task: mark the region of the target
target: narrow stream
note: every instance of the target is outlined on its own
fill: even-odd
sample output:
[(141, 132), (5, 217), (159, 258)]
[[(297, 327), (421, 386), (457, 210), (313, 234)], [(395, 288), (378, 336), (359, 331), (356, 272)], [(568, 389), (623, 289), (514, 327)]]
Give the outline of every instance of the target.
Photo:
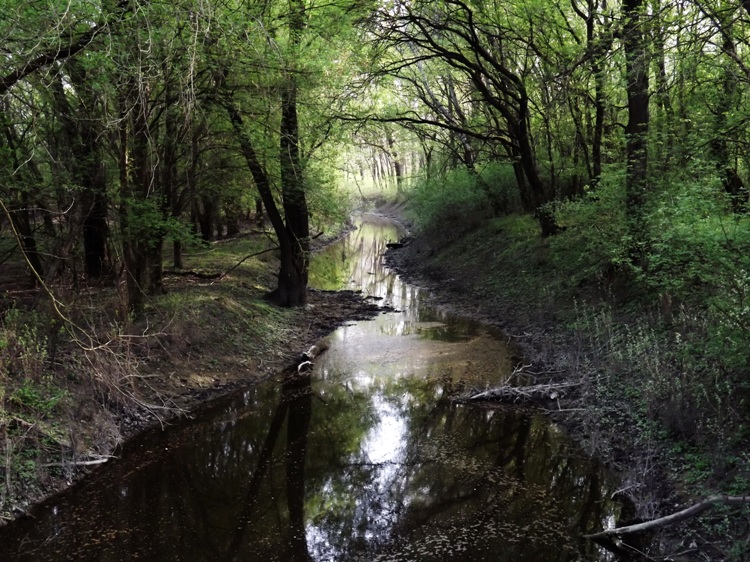
[(460, 390), (500, 383), (511, 371), (514, 353), (500, 334), (469, 320), (449, 316), (421, 304), (420, 289), (404, 283), (382, 265), (385, 243), (400, 238), (396, 224), (368, 215), (350, 235), (314, 258), (310, 284), (323, 289), (353, 288), (379, 298), (398, 311), (341, 328), (330, 336), (330, 349), (317, 360), (313, 373), (257, 385), (220, 402), (194, 419), (163, 431), (154, 431), (127, 447), (120, 460), (106, 465), (84, 481), (38, 508), (31, 516), (0, 529), (0, 560), (284, 561), (537, 561), (610, 560), (609, 555), (577, 537), (612, 522), (617, 508), (607, 500), (617, 483), (546, 418), (521, 409), (480, 407), (452, 403), (447, 397)]

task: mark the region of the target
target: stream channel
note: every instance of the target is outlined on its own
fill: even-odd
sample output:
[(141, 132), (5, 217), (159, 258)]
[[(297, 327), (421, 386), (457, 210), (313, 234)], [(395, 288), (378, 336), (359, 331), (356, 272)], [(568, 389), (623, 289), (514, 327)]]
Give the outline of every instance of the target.
[(114, 560), (181, 561), (537, 561), (610, 560), (610, 555), (578, 536), (606, 527), (614, 521), (618, 506), (607, 500), (618, 482), (545, 417), (522, 408), (457, 404), (448, 398), (465, 390), (503, 383), (519, 353), (507, 345), (508, 338), (477, 322), (449, 315), (425, 305), (421, 289), (403, 282), (382, 264), (385, 245), (401, 236), (398, 225), (374, 215), (363, 215), (353, 232), (314, 257), (309, 279), (314, 288), (360, 290), (397, 310), (340, 328), (329, 337), (331, 347), (317, 359), (311, 376), (278, 377), (218, 401), (191, 419), (151, 432), (127, 445), (118, 459), (103, 466), (78, 484), (34, 509), (31, 515), (0, 529), (0, 561)]

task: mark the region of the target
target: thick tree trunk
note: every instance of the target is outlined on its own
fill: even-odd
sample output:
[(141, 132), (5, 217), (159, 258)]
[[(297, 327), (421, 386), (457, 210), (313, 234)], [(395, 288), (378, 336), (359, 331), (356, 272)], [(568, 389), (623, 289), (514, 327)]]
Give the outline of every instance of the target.
[(299, 0), (290, 0), (289, 28), (291, 39), (291, 61), (286, 85), (282, 92), (280, 134), (280, 166), (283, 204), (285, 219), (286, 235), (283, 240), (279, 239), (281, 250), (281, 261), (277, 289), (269, 295), (273, 301), (282, 306), (301, 306), (307, 302), (307, 292), (309, 257), (309, 217), (299, 147), (299, 129), (297, 107), (297, 89), (296, 58), (301, 34), (304, 28), (304, 4)]
[(285, 241), (281, 246), (281, 261), (277, 288), (271, 295), (272, 300), (282, 306), (298, 306), (306, 304), (306, 291), (308, 279), (309, 229), (309, 218), (300, 161), (298, 141), (298, 125), (296, 91), (296, 85), (292, 82), (283, 93), (280, 144), (280, 154), (282, 193), (287, 235)]

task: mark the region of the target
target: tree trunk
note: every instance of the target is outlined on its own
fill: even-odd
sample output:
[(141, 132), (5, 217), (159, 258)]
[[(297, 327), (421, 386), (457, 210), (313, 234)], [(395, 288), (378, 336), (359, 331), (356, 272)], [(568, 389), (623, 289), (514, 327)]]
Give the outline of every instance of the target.
[(299, 155), (296, 86), (293, 82), (287, 86), (282, 96), (282, 109), (280, 147), (280, 154), (282, 193), (287, 235), (281, 246), (281, 261), (277, 288), (271, 295), (272, 300), (282, 306), (300, 306), (306, 303), (306, 290), (308, 278), (309, 229), (308, 212)]
[(626, 66), (626, 81), (628, 120), (625, 130), (626, 138), (626, 158), (627, 162), (626, 181), (626, 210), (634, 245), (631, 251), (638, 255), (642, 254), (646, 235), (644, 209), (648, 188), (648, 155), (647, 138), (649, 123), (649, 76), (648, 51), (645, 33), (641, 22), (644, 5), (643, 0), (623, 0), (622, 11), (624, 21), (623, 38)]
[(21, 205), (15, 212), (11, 212), (11, 219), (13, 222), (13, 226), (19, 236), (22, 250), (30, 267), (30, 282), (34, 287), (38, 284), (39, 279), (44, 279), (45, 271), (40, 256), (36, 239), (34, 235), (33, 222), (29, 208), (29, 195), (24, 191), (21, 195)]
[(263, 203), (262, 198), (259, 196), (255, 198), (255, 220), (256, 224), (259, 228), (264, 229), (265, 227), (265, 221)]
[(273, 301), (282, 306), (301, 306), (307, 302), (307, 292), (309, 257), (309, 217), (299, 147), (299, 129), (297, 109), (297, 86), (296, 59), (299, 55), (297, 51), (304, 26), (304, 4), (299, 0), (290, 0), (289, 26), (291, 38), (291, 61), (286, 84), (282, 92), (280, 132), (280, 167), (283, 204), (287, 236), (279, 240), (281, 248), (281, 261), (277, 288), (269, 295)]
[(205, 196), (201, 198), (201, 206), (197, 209), (198, 213), (198, 221), (200, 229), (201, 238), (207, 242), (213, 241), (215, 237), (216, 209), (214, 202), (211, 197)]
[(91, 203), (83, 223), (83, 238), (85, 269), (87, 277), (98, 280), (107, 270), (107, 241), (108, 235), (107, 212), (108, 206), (103, 184), (101, 189), (91, 189), (89, 195)]
[[(244, 125), (241, 114), (232, 103), (226, 103), (225, 107), (238, 138), (242, 152), (263, 202), (264, 207), (278, 240), (281, 257), (281, 261), (277, 288), (269, 293), (268, 297), (274, 302), (282, 306), (292, 306), (306, 303), (307, 270), (304, 268), (304, 278), (299, 275), (303, 272), (295, 266), (293, 254), (294, 247), (301, 248), (302, 246), (291, 241), (292, 229), (285, 223), (276, 204), (271, 188), (270, 180), (259, 160), (250, 139), (244, 130)], [(294, 210), (291, 200), (289, 209)], [(287, 215), (288, 222), (291, 215)]]
[[(737, 78), (725, 61), (722, 78), (722, 83), (717, 92), (718, 98), (715, 111), (715, 124), (714, 136), (709, 146), (722, 182), (723, 189), (729, 195), (733, 211), (737, 213), (744, 211), (748, 200), (748, 191), (732, 163), (731, 153), (727, 137), (727, 115), (736, 107), (738, 86)], [(722, 51), (733, 59), (737, 57), (732, 31), (731, 24), (720, 20), (719, 24), (722, 37)]]

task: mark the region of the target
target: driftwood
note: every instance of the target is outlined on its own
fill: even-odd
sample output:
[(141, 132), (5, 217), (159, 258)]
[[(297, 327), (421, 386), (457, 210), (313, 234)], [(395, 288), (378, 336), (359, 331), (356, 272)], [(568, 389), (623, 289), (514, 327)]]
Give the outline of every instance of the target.
[(527, 386), (513, 386), (505, 385), (465, 396), (460, 400), (465, 401), (495, 400), (514, 402), (546, 401), (559, 399), (564, 396), (568, 388), (579, 385), (581, 383), (563, 383), (559, 384), (543, 384)]
[(295, 371), (299, 373), (306, 372), (312, 370), (313, 364), (313, 360), (329, 349), (330, 343), (327, 338), (323, 338), (307, 350), (302, 352), (295, 358), (294, 362), (286, 366), (283, 371), (287, 373)]
[(717, 505), (723, 505), (738, 506), (750, 504), (750, 496), (715, 496), (706, 499), (683, 510), (657, 519), (628, 526), (606, 530), (599, 533), (584, 535), (584, 538), (596, 541), (605, 540), (609, 540), (627, 535), (637, 534), (662, 528), (685, 520), (694, 517), (711, 509)]

